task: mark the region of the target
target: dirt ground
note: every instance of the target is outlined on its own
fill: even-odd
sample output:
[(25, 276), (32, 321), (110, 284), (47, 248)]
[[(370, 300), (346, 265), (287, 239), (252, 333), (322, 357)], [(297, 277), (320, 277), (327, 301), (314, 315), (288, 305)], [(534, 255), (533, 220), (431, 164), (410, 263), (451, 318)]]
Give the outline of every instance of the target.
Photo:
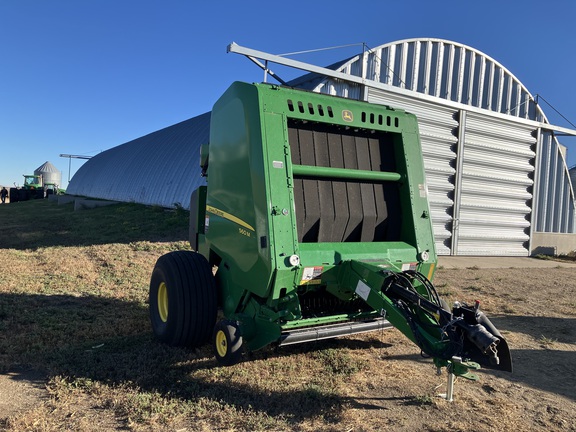
[[(343, 391), (347, 404), (336, 425), (329, 430), (349, 431), (390, 430), (423, 431), (520, 431), (531, 430), (554, 431), (576, 431), (576, 265), (551, 264), (546, 268), (477, 268), (473, 263), (470, 267), (440, 266), (434, 281), (439, 293), (449, 301), (482, 299), (481, 306), (507, 340), (512, 352), (514, 373), (496, 372), (484, 369), (479, 372), (480, 381), (456, 380), (454, 402), (449, 402), (435, 395), (446, 391), (446, 374), (437, 377), (429, 360), (421, 358), (416, 347), (396, 330), (388, 330), (381, 334), (370, 334), (338, 342), (336, 346), (352, 349), (359, 355), (370, 359), (372, 367), (387, 368), (386, 380), (376, 380), (370, 370), (354, 375)], [(0, 375), (0, 418), (29, 411), (51, 397), (44, 385), (45, 379), (31, 370), (12, 375)]]
[[(481, 307), (504, 336), (511, 348), (514, 371), (510, 373), (486, 370), (479, 371), (480, 381), (474, 382), (460, 379), (456, 381), (454, 401), (450, 403), (436, 395), (446, 392), (447, 374), (433, 378), (429, 360), (420, 359), (413, 346), (399, 333), (393, 330), (384, 337), (379, 356), (384, 366), (392, 372), (389, 381), (363, 386), (371, 390), (365, 394), (351, 394), (356, 410), (350, 410), (349, 414), (356, 413), (366, 427), (352, 427), (345, 430), (484, 431), (576, 431), (576, 264), (564, 262), (541, 262), (532, 258), (491, 260), (494, 268), (478, 268), (473, 259), (447, 260), (437, 273), (435, 284), (441, 296), (452, 301), (482, 299)], [(401, 360), (407, 359), (416, 362), (410, 366)], [(527, 268), (506, 267), (517, 264)], [(536, 263), (540, 268), (526, 266)]]

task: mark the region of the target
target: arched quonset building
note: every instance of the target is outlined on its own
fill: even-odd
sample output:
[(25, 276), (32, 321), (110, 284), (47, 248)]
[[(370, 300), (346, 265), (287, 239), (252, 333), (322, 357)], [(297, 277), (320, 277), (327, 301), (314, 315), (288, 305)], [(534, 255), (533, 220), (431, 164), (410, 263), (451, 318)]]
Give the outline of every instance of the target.
[[(311, 72), (288, 84), (294, 87), (401, 108), (418, 116), (438, 254), (447, 255), (527, 255), (544, 240), (533, 241), (537, 233), (572, 234), (576, 232), (574, 194), (563, 153), (555, 135), (556, 131), (574, 135), (575, 131), (551, 125), (532, 95), (512, 73), (494, 59), (468, 46), (440, 39), (409, 39), (382, 45), (340, 63), (335, 68), (322, 68), (231, 44), (229, 51)], [(86, 163), (73, 178), (67, 191), (72, 194), (171, 206), (175, 202), (186, 203), (190, 192), (200, 184), (198, 165), (199, 146), (208, 141), (207, 114), (154, 133), (105, 152)], [(121, 167), (123, 182), (111, 182), (110, 174)], [(97, 193), (89, 187), (97, 177), (102, 184)], [(180, 184), (181, 197), (172, 196), (174, 184)], [(178, 132), (182, 128), (198, 128), (198, 131)]]
[(105, 151), (87, 161), (72, 178), (67, 189), (67, 194), (96, 198), (161, 206), (170, 208), (179, 205), (188, 209), (191, 193), (205, 182), (199, 166), (199, 146), (209, 142), (210, 112), (155, 132)]

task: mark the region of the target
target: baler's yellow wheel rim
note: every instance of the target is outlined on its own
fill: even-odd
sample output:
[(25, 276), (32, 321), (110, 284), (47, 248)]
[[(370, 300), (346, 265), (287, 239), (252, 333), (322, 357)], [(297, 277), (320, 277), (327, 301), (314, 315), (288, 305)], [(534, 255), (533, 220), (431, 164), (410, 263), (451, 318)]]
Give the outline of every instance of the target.
[(168, 290), (165, 282), (161, 282), (158, 288), (157, 303), (158, 312), (161, 320), (166, 323), (168, 319), (168, 305), (169, 301), (168, 296)]
[(215, 342), (216, 344), (216, 348), (217, 352), (220, 357), (225, 357), (228, 351), (228, 344), (225, 332), (222, 330), (218, 330), (216, 334)]

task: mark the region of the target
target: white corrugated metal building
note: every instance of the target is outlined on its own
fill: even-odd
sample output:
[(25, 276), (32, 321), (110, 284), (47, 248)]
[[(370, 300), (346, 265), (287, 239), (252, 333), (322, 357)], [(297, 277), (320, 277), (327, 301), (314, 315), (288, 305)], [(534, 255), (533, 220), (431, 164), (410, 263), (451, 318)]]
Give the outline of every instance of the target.
[(179, 205), (185, 208), (189, 207), (191, 193), (201, 185), (205, 184), (205, 179), (201, 175), (199, 163), (199, 146), (209, 142), (210, 113), (206, 113), (155, 132), (105, 151), (91, 158), (78, 170), (71, 180), (67, 189), (68, 194), (116, 201), (140, 203), (148, 205), (157, 205), (170, 208)]
[[(418, 117), (438, 253), (446, 255), (528, 255), (533, 248), (531, 241), (534, 232), (557, 233), (576, 233), (574, 192), (563, 152), (556, 136), (557, 132), (575, 134), (572, 130), (550, 125), (540, 105), (516, 77), (496, 60), (468, 46), (440, 39), (409, 39), (382, 45), (341, 63), (334, 69), (321, 68), (233, 45), (228, 50), (250, 57), (294, 67), (311, 72), (288, 84), (310, 90), (405, 109)], [(122, 145), (94, 157), (81, 168), (71, 181), (68, 193), (93, 197), (171, 206), (177, 202), (187, 206), (189, 195), (204, 180), (199, 176), (198, 161), (199, 145), (208, 142), (209, 115), (205, 114)]]

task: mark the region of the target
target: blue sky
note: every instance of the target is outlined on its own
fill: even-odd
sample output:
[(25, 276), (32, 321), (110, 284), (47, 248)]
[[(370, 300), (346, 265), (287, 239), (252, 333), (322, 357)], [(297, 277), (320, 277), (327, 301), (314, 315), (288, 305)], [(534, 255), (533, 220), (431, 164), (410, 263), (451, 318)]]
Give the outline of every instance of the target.
[[(534, 94), (539, 94), (572, 122), (576, 124), (576, 3), (572, 0), (526, 1), (426, 1), (394, 2), (365, 0), (317, 2), (295, 0), (286, 2), (158, 0), (0, 0), (0, 185), (22, 184), (23, 177), (48, 160), (61, 170), (64, 186), (81, 164), (81, 160), (73, 159), (69, 170), (69, 160), (58, 156), (64, 154), (91, 155), (210, 110), (221, 93), (234, 81), (262, 81), (263, 72), (243, 56), (226, 53), (226, 46), (231, 42), (270, 53), (281, 53), (365, 42), (370, 48), (404, 38), (429, 37), (448, 39), (474, 47), (502, 63)], [(317, 65), (326, 65), (357, 53), (361, 46), (294, 57)], [(569, 150), (569, 165), (576, 164), (576, 138), (561, 138)], [(545, 106), (545, 111), (553, 123), (570, 126)], [(301, 73), (273, 67), (282, 77), (293, 78)]]

